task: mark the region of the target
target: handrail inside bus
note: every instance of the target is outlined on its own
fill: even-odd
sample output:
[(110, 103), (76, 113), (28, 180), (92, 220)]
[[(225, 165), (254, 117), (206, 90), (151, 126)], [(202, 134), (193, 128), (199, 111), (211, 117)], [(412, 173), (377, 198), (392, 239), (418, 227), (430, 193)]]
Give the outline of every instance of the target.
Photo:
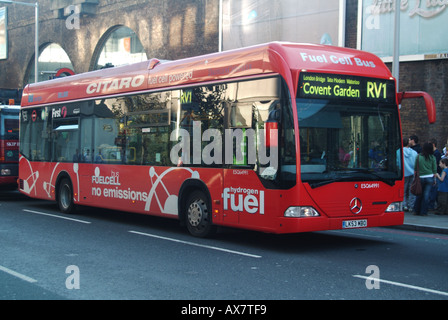
[(427, 92), (419, 91), (410, 91), (406, 92), (402, 92), (398, 93), (398, 103), (401, 104), (402, 100), (407, 99), (421, 98), (420, 97), (424, 98), (425, 103), (427, 111), (429, 123), (432, 124), (436, 122), (436, 111), (435, 102), (431, 95), (430, 96)]

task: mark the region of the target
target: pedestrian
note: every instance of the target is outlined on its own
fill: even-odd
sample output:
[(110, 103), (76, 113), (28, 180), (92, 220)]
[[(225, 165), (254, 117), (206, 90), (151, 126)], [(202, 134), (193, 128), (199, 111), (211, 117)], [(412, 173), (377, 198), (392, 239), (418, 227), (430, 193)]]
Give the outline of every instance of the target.
[(437, 173), (437, 177), (440, 182), (438, 185), (438, 206), (437, 210), (435, 214), (438, 215), (448, 215), (448, 162), (448, 158), (444, 158), (440, 160), (439, 165), (442, 169), (442, 173), (441, 175)]
[(444, 158), (448, 158), (448, 151), (446, 147), (443, 149), (442, 156), (442, 160)]
[(405, 181), (404, 188), (404, 211), (412, 210), (414, 206), (415, 200), (415, 196), (410, 192), (410, 188), (413, 181), (414, 175), (414, 168), (417, 155), (418, 155), (416, 151), (409, 147), (409, 139), (403, 138), (403, 148), (404, 170)]
[(422, 152), (422, 148), (418, 142), (419, 142), (419, 139), (417, 135), (411, 135), (409, 138), (409, 146), (418, 153), (418, 154)]
[(427, 215), (430, 197), (431, 188), (435, 183), (437, 172), (437, 164), (435, 158), (433, 154), (433, 147), (431, 143), (428, 142), (423, 145), (422, 152), (416, 157), (415, 171), (418, 167), (418, 172), (422, 186), (422, 194), (417, 196), (415, 201), (414, 208), (414, 214), (417, 215), (426, 216)]
[[(438, 179), (436, 179), (436, 183), (432, 188), (430, 195), (429, 208), (429, 210), (436, 210), (437, 208), (438, 188)], [(432, 144), (433, 148), (433, 154), (436, 160), (437, 168), (437, 173), (440, 175), (442, 173), (442, 169), (439, 165), (442, 155), (440, 151), (438, 150), (437, 145), (437, 140), (433, 138), (429, 142)]]
[(448, 147), (447, 149), (448, 145), (448, 139), (447, 142), (445, 145), (445, 146), (442, 151), (442, 158), (448, 158)]

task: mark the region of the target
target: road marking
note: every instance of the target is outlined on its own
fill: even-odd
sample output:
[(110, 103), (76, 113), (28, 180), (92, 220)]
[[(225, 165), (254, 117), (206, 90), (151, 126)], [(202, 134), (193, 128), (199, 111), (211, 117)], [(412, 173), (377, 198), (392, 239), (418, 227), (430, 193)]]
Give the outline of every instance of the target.
[(45, 213), (40, 212), (31, 210), (23, 209), (23, 211), (36, 214), (53, 217), (57, 218), (62, 219), (68, 220), (80, 223), (89, 224), (91, 224), (91, 222), (75, 219), (61, 216)]
[(419, 237), (428, 238), (439, 240), (448, 240), (448, 237), (437, 233), (438, 232), (430, 233), (420, 232), (416, 231), (416, 232), (400, 230), (391, 228), (390, 229), (386, 227), (387, 228), (375, 228), (365, 229), (366, 231), (386, 233), (404, 235)]
[(377, 281), (379, 282), (397, 286), (426, 292), (445, 296), (448, 296), (448, 292), (446, 292), (430, 289), (412, 285), (405, 284), (397, 282), (391, 281), (375, 278), (359, 275), (353, 275), (353, 277), (368, 280)]
[(0, 271), (2, 271), (20, 279), (30, 283), (35, 283), (38, 281), (34, 279), (24, 275), (12, 270), (2, 266), (0, 266)]
[(131, 233), (145, 236), (160, 239), (178, 243), (186, 244), (187, 245), (200, 247), (228, 253), (236, 254), (239, 255), (254, 258), (258, 258), (256, 259), (262, 258), (262, 256), (231, 250), (212, 246), (204, 245), (186, 241), (155, 235), (151, 234), (134, 231), (128, 231)]

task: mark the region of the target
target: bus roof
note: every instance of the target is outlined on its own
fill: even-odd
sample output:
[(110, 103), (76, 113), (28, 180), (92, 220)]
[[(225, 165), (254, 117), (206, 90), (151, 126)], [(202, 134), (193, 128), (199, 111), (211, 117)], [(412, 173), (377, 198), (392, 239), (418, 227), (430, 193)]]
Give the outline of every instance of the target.
[(16, 105), (0, 105), (0, 110), (13, 110), (20, 111), (20, 106)]
[(22, 100), (22, 107), (29, 107), (78, 100), (91, 99), (105, 96), (187, 85), (198, 83), (266, 74), (284, 74), (288, 71), (303, 70), (310, 72), (345, 74), (383, 78), (392, 78), (390, 71), (378, 57), (369, 53), (353, 49), (311, 44), (301, 44), (281, 42), (274, 42), (228, 51), (161, 63), (156, 59), (146, 61), (126, 66), (104, 69), (29, 85), (24, 90)]

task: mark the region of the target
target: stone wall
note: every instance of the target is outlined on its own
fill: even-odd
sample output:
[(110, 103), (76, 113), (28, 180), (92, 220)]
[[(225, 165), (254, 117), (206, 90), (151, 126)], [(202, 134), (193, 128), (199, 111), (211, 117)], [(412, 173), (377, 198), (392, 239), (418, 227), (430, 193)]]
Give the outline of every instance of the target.
[[(155, 57), (168, 60), (177, 59), (218, 51), (218, 0), (101, 0), (97, 1), (75, 0), (39, 0), (40, 9), (39, 28), (39, 43), (41, 52), (49, 43), (57, 43), (66, 51), (73, 65), (75, 73), (83, 73), (91, 70), (101, 45), (107, 39), (107, 35), (115, 26), (126, 26), (133, 30), (137, 35), (142, 43), (149, 58)], [(0, 88), (20, 88), (25, 85), (26, 73), (29, 64), (34, 62), (34, 8), (15, 5), (8, 5), (9, 17), (8, 21), (9, 41), (9, 59), (5, 61), (0, 61)], [(71, 23), (69, 13), (64, 16), (61, 10), (69, 3), (76, 5), (86, 4), (90, 3), (86, 14), (82, 14), (79, 18), (79, 28), (71, 29), (66, 26)]]

